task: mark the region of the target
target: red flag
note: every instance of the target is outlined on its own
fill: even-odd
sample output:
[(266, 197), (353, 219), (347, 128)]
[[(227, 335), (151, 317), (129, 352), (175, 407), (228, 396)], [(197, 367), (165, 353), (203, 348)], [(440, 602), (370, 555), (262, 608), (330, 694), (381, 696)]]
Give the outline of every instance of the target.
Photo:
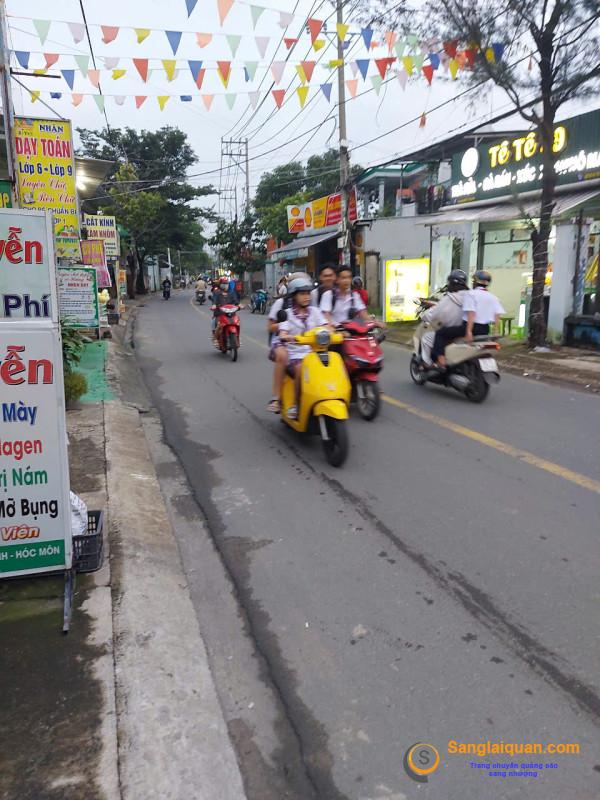
[(119, 32), (120, 28), (115, 26), (108, 26), (102, 25), (101, 28), (103, 35), (102, 41), (107, 44), (115, 40)]
[(148, 98), (145, 96), (135, 96), (135, 100), (136, 108), (139, 109), (145, 101)]
[(143, 81), (146, 82), (148, 77), (148, 66), (149, 62), (148, 59), (138, 59), (133, 59), (134, 66), (135, 66)]
[(285, 95), (285, 89), (278, 89), (276, 90), (272, 90), (272, 94), (275, 100), (277, 107), (281, 108)]
[(316, 61), (301, 61), (301, 65), (304, 71), (307, 81), (310, 82), (312, 78), (316, 64)]
[(312, 45), (318, 37), (323, 25), (323, 22), (319, 20), (312, 18), (308, 20), (308, 25), (311, 37)]
[(395, 63), (396, 59), (388, 57), (388, 58), (375, 59), (375, 62), (382, 79), (385, 79), (388, 68), (389, 68)]
[(434, 70), (432, 65), (428, 64), (428, 65), (423, 65), (422, 70), (427, 80), (429, 85), (431, 85), (433, 76)]
[(468, 66), (474, 66), (476, 57), (476, 50), (472, 48), (466, 48), (464, 52)]
[(424, 128), (426, 125), (427, 118), (425, 112), (423, 112), (421, 116), (419, 126), (420, 128)]
[(45, 63), (45, 69), (48, 69), (57, 62), (59, 58), (59, 54), (44, 53)]
[(206, 69), (200, 69), (196, 77), (196, 81), (195, 81), (198, 89), (201, 90), (206, 71)]
[(298, 42), (298, 38), (284, 38), (284, 42), (287, 49), (289, 50)]
[(455, 58), (457, 51), (458, 43), (458, 39), (453, 40), (444, 42), (443, 45), (444, 50), (450, 58)]
[(217, 61), (218, 71), (222, 81), (226, 87), (229, 80), (231, 69), (231, 61)]

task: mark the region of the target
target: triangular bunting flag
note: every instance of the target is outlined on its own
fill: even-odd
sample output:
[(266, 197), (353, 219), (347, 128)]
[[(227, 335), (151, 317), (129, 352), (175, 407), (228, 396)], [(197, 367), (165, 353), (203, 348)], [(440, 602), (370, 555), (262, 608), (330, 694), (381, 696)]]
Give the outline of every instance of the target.
[(188, 17), (189, 18), (194, 10), (197, 3), (197, 0), (185, 0)]
[(232, 110), (235, 104), (237, 96), (237, 94), (233, 93), (229, 93), (224, 95), (229, 110)]
[(463, 51), (467, 60), (467, 64), (472, 67), (475, 63), (476, 57), (476, 50), (473, 48), (468, 48)]
[(288, 12), (280, 11), (280, 15), (279, 24), (280, 27), (285, 30), (292, 23), (294, 18), (294, 14)]
[(133, 28), (137, 38), (137, 43), (139, 44), (143, 43), (144, 40), (150, 36), (151, 30), (144, 28)]
[(313, 49), (317, 52), (321, 50), (326, 45), (326, 41), (322, 39), (317, 39), (313, 44)]
[(357, 59), (355, 62), (362, 76), (363, 80), (366, 80), (369, 68), (370, 63), (370, 59)]
[(494, 63), (495, 59), (493, 48), (489, 47), (485, 50), (485, 54), (486, 60), (490, 63)]
[(198, 78), (202, 69), (203, 61), (189, 60), (188, 63), (194, 82), (197, 84)]
[(329, 69), (333, 69), (341, 67), (344, 63), (343, 59), (334, 59), (328, 62), (328, 67)]
[(429, 85), (431, 85), (434, 71), (434, 69), (432, 65), (424, 65), (422, 68), (422, 72), (423, 72), (426, 78)]
[(120, 106), (124, 105), (126, 100), (126, 96), (115, 96), (114, 99), (116, 104)]
[(404, 55), (406, 48), (407, 44), (405, 40), (400, 40), (402, 41), (397, 42), (395, 46), (395, 52), (398, 59), (402, 59)]
[(51, 23), (51, 20), (33, 20), (33, 24), (42, 45), (44, 44), (48, 35)]
[(117, 69), (112, 71), (112, 78), (113, 80), (117, 80), (121, 78), (126, 74), (127, 70), (123, 69)]
[(38, 90), (28, 90), (30, 91), (31, 101), (33, 103), (37, 101), (42, 91)]
[(74, 85), (75, 70), (61, 70), (64, 79), (67, 83), (70, 89), (73, 89)]
[(75, 44), (80, 43), (83, 39), (85, 35), (85, 27), (83, 23), (78, 23), (68, 22), (67, 25), (73, 38)]
[(160, 110), (163, 111), (165, 106), (169, 99), (169, 96), (158, 96), (157, 99)]
[(385, 78), (387, 71), (391, 66), (394, 63), (395, 59), (391, 58), (383, 58), (379, 59), (375, 59), (375, 63), (382, 79), (386, 79)]
[(137, 58), (133, 59), (133, 63), (143, 81), (147, 83), (148, 75), (148, 59), (143, 59)]
[(221, 26), (223, 26), (225, 20), (234, 3), (234, 0), (217, 0), (217, 4), (220, 21)]
[(405, 71), (401, 71), (397, 73), (397, 77), (400, 84), (403, 90), (405, 90), (408, 78), (408, 76), (406, 72)]
[(337, 35), (340, 41), (344, 42), (349, 29), (349, 25), (342, 23), (337, 23), (336, 28)]
[(405, 56), (402, 60), (403, 65), (405, 70), (408, 75), (412, 75), (414, 67), (414, 62), (412, 56)]
[(366, 49), (370, 51), (371, 44), (373, 37), (373, 30), (370, 28), (365, 28), (361, 30), (361, 35), (363, 39)]
[(456, 79), (459, 68), (459, 65), (457, 60), (453, 58), (449, 60), (449, 69), (452, 76), (453, 80)]
[(78, 93), (70, 95), (72, 96), (72, 102), (73, 106), (79, 106), (81, 103), (83, 99), (83, 94)]
[(27, 70), (29, 67), (30, 51), (15, 51), (14, 53), (17, 60), (22, 69)]
[(304, 108), (309, 90), (309, 86), (301, 86), (296, 89), (299, 99), (301, 108)]
[(61, 99), (62, 97), (62, 93), (58, 92), (52, 92), (51, 91), (50, 96), (52, 99)]
[(313, 45), (317, 39), (321, 30), (323, 26), (323, 21), (311, 18), (307, 22), (311, 37), (311, 41)]
[(48, 71), (47, 69), (43, 68), (37, 68), (33, 70), (35, 76), (36, 75), (46, 75)]
[(356, 78), (359, 71), (358, 67), (355, 61), (350, 63), (350, 68), (352, 73), (352, 77)]
[(425, 112), (423, 112), (421, 116), (419, 126), (420, 128), (424, 128), (426, 126), (427, 118)]
[(232, 54), (234, 58), (239, 47), (242, 37), (239, 35), (227, 35), (226, 38)]
[(166, 30), (165, 32), (173, 53), (173, 55), (176, 55), (181, 39), (182, 35), (182, 31), (176, 31)]
[(196, 38), (198, 46), (202, 48), (206, 47), (211, 42), (213, 38), (212, 34), (208, 33), (196, 33)]
[(145, 96), (135, 96), (135, 100), (136, 108), (139, 109), (143, 104), (146, 101), (147, 97)]
[(45, 63), (45, 68), (48, 69), (52, 66), (57, 62), (59, 58), (59, 54), (44, 53)]
[(305, 72), (303, 67), (301, 63), (295, 66), (300, 80), (303, 85), (307, 83), (307, 80)]
[(286, 47), (287, 50), (289, 50), (298, 42), (298, 38), (284, 38), (284, 43)]
[(330, 83), (324, 83), (326, 84), (321, 84), (320, 88), (328, 102), (328, 104), (331, 100), (332, 84)]
[(437, 70), (439, 68), (440, 64), (440, 58), (438, 54), (434, 52), (432, 52), (428, 54), (428, 58), (433, 70)]
[(456, 40), (447, 41), (443, 43), (443, 48), (445, 52), (450, 58), (454, 58), (456, 56), (458, 44), (458, 40), (454, 39)]
[(301, 65), (306, 76), (308, 82), (311, 82), (316, 64), (316, 61), (301, 61)]
[(254, 29), (260, 17), (265, 10), (265, 8), (260, 6), (251, 5), (250, 8), (251, 15), (253, 27)]
[(272, 94), (275, 101), (278, 109), (280, 109), (283, 103), (285, 95), (285, 89), (278, 89), (276, 90), (272, 90)]
[(408, 34), (406, 38), (409, 45), (413, 49), (417, 47), (419, 41), (418, 37), (414, 34)]
[(99, 88), (100, 71), (96, 69), (92, 70), (88, 70), (87, 76), (90, 81), (95, 88)]
[(261, 56), (261, 59), (265, 57), (270, 40), (270, 38), (262, 36), (260, 37), (255, 37), (256, 46)]
[(467, 65), (467, 59), (464, 52), (460, 50), (457, 54), (456, 58), (459, 64), (459, 69), (464, 69)]
[(286, 62), (280, 61), (274, 61), (271, 66), (271, 70), (275, 83), (278, 84), (280, 83), (286, 66)]
[(499, 63), (502, 59), (503, 54), (505, 49), (505, 45), (501, 43), (492, 43), (492, 47), (496, 63)]
[(85, 55), (75, 55), (74, 58), (77, 64), (82, 75), (85, 76), (87, 75), (89, 63), (89, 56)]
[(101, 113), (104, 112), (105, 106), (105, 99), (102, 95), (98, 94), (94, 94), (94, 101), (95, 101), (98, 108), (98, 109)]
[(106, 57), (103, 59), (105, 68), (109, 70), (115, 69), (118, 65), (120, 58), (118, 57)]
[(422, 53), (418, 53), (413, 56), (413, 63), (416, 70), (420, 70), (423, 65), (425, 58), (425, 57)]
[(391, 54), (398, 37), (397, 33), (393, 31), (388, 31), (384, 33), (384, 39), (388, 47), (389, 54)]
[(162, 64), (168, 80), (170, 82), (174, 80), (177, 61), (173, 59), (162, 59)]
[(380, 93), (383, 82), (383, 80), (380, 75), (371, 76), (371, 82), (374, 90), (377, 95)]
[(249, 83), (254, 80), (259, 63), (254, 61), (252, 62), (245, 62), (246, 78)]
[(180, 101), (183, 102), (192, 102), (192, 98), (193, 99), (191, 95), (181, 95), (180, 97)]
[(259, 92), (257, 91), (252, 91), (254, 92), (249, 92), (248, 94), (250, 105), (253, 110), (255, 109), (258, 103), (259, 97)]
[(218, 74), (222, 83), (225, 88), (227, 88), (230, 79), (231, 71), (231, 61), (218, 61), (217, 64), (218, 70)]
[(352, 98), (356, 97), (358, 85), (358, 79), (353, 79), (351, 80), (346, 80), (346, 86)]
[(120, 28), (116, 26), (106, 26), (102, 25), (101, 28), (103, 34), (102, 41), (106, 44), (108, 44), (115, 40), (118, 35)]
[(202, 95), (202, 99), (204, 104), (207, 111), (210, 110), (211, 107), (214, 99), (214, 95), (210, 94), (205, 94), (207, 95)]

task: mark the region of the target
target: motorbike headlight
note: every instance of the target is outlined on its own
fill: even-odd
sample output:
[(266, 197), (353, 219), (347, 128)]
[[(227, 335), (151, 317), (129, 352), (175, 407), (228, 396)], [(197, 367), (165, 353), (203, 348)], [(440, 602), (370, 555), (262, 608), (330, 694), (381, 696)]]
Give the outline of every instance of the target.
[(325, 347), (329, 347), (331, 340), (331, 336), (328, 330), (319, 330), (316, 335), (316, 341), (318, 346)]

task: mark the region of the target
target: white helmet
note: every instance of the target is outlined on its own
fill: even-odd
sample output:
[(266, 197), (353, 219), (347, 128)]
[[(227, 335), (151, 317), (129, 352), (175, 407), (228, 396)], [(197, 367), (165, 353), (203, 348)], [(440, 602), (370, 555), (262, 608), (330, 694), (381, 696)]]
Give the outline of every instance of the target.
[(305, 277), (298, 277), (294, 278), (289, 282), (287, 290), (287, 295), (290, 297), (301, 291), (308, 292), (312, 292), (313, 286), (307, 274)]

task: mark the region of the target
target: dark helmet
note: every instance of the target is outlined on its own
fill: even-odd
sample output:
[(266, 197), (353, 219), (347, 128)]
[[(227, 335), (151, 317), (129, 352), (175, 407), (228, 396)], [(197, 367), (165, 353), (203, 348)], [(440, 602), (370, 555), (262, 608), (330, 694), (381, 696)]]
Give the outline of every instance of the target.
[(358, 288), (362, 288), (362, 280), (360, 276), (355, 276), (352, 280), (352, 286)]
[(461, 269), (456, 269), (451, 271), (447, 279), (447, 286), (450, 291), (456, 291), (468, 288), (468, 281), (467, 274)]
[(490, 273), (484, 270), (477, 270), (473, 276), (473, 281), (474, 285), (483, 286), (488, 286), (492, 281), (492, 277)]

